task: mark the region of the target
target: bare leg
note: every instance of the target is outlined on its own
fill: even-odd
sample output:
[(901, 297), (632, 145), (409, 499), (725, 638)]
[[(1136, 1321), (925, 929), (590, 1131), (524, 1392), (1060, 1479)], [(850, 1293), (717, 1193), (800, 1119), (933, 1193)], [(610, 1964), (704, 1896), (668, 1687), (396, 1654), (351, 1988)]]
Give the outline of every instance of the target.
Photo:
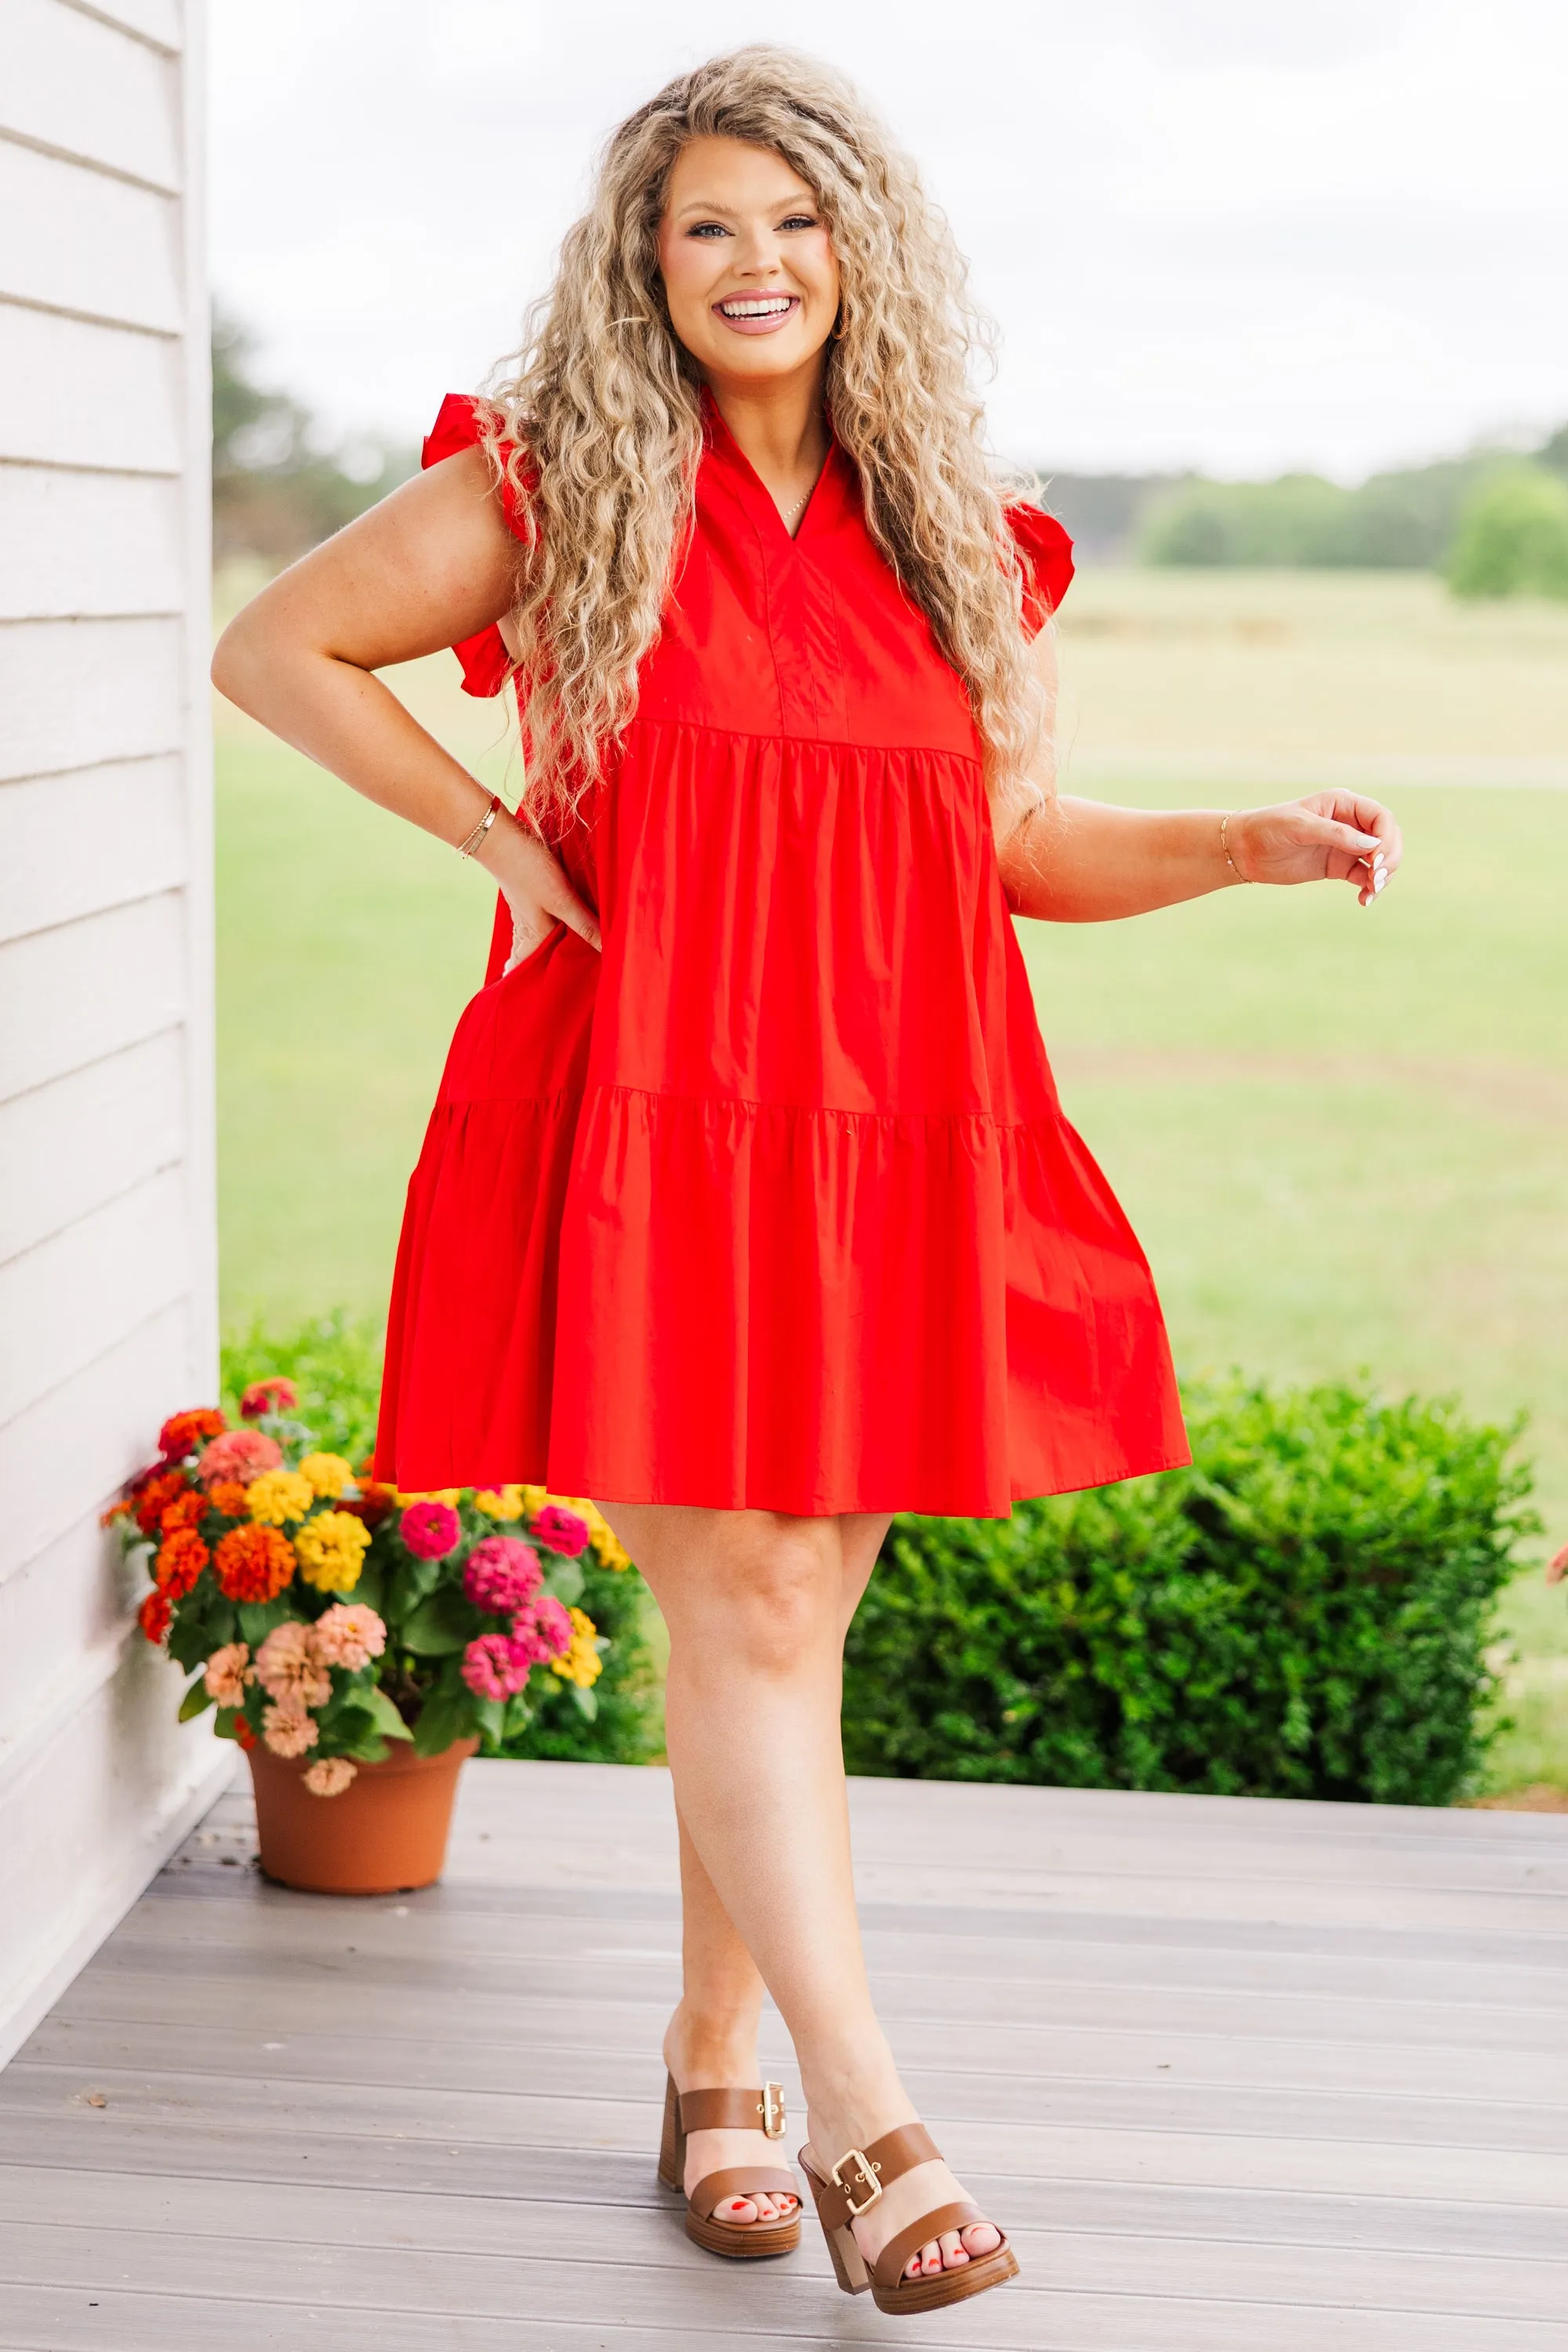
[[(764, 1986), (755, 1965), (727, 1915), (679, 1811), (682, 1905), (683, 1995), (666, 2032), (663, 2057), (679, 2091), (749, 2085), (760, 2081), (755, 2042)], [(685, 2187), (689, 2194), (709, 2174), (754, 2164), (759, 2169), (777, 2168), (784, 2152), (759, 2130), (694, 2131), (688, 2137)], [(753, 2199), (734, 2198), (725, 2201), (721, 2218), (736, 2226), (784, 2218), (795, 2210), (799, 2200), (763, 2190)]]
[[(644, 1571), (665, 1616), (672, 1643), (667, 1694), (667, 1738), (681, 1817), (727, 1918), (755, 1961), (792, 2032), (806, 2092), (810, 2141), (824, 2164), (915, 2117), (871, 2003), (855, 1909), (839, 1727), (843, 1635), (887, 1523), (883, 1518), (796, 1518), (763, 1512), (728, 1513), (605, 1501), (600, 1506)], [(944, 2166), (926, 2165), (894, 2183), (856, 2230), (868, 2257), (919, 2212), (962, 2194)], [(931, 2271), (990, 2250), (999, 2240), (987, 2223), (925, 2249), (910, 2262)]]

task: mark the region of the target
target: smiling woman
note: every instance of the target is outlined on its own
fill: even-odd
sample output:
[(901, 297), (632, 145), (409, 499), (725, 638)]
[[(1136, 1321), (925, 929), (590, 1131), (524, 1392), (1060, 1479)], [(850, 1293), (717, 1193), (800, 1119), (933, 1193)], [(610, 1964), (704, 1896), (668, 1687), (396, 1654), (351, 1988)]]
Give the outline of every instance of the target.
[[(723, 2257), (786, 2253), (798, 2242), (800, 2195), (770, 2146), (785, 2127), (776, 2085), (756, 2086), (755, 2033), (765, 1981), (798, 2050), (811, 2139), (801, 2154), (840, 2284), (900, 2316), (981, 2293), (1016, 2272), (1004, 2235), (961, 2191), (911, 2105), (872, 2007), (855, 1914), (837, 1719), (844, 1637), (895, 1509), (1005, 1516), (1016, 1498), (1121, 1479), (1186, 1458), (1165, 1338), (1146, 1262), (1100, 1172), (1060, 1112), (1008, 911), (1090, 921), (1251, 882), (1340, 877), (1370, 905), (1399, 861), (1398, 828), (1377, 804), (1324, 794), (1272, 811), (1145, 814), (1057, 798), (1049, 738), (1052, 614), (1073, 574), (1067, 536), (992, 467), (965, 368), (975, 336), (960, 260), (912, 168), (837, 77), (787, 53), (752, 48), (680, 78), (620, 126), (516, 368), (488, 401), (449, 398), (425, 448), (425, 476), (268, 589), (226, 633), (214, 670), (222, 688), (353, 785), (484, 864), (502, 890), (489, 981), (460, 1022), (408, 1203), (391, 1313), (377, 1473), (412, 1489), (522, 1482), (594, 1496), (643, 1569), (669, 1625), (667, 1734), (681, 1825), (685, 1990), (664, 2042), (668, 2081), (660, 2177), (685, 2195), (688, 2235)], [(514, 684), (525, 770), (516, 817), (426, 737), (375, 673), (451, 644), (476, 694)]]

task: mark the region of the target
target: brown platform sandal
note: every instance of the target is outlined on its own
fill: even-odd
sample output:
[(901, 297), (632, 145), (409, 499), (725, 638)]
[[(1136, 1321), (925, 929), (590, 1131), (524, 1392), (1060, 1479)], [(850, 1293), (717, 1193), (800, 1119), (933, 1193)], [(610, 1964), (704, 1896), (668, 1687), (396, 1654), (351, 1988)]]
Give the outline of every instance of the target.
[[(796, 2252), (800, 2240), (800, 2189), (789, 2169), (743, 2166), (711, 2173), (698, 2182), (687, 2200), (685, 2229), (689, 2240), (708, 2252), (729, 2258), (754, 2258)], [(664, 2186), (683, 2194), (687, 2134), (706, 2129), (762, 2129), (769, 2139), (782, 2139), (785, 2130), (785, 2112), (781, 2085), (770, 2083), (761, 2089), (699, 2089), (680, 2095), (668, 2075), (658, 2176)], [(757, 2193), (787, 2194), (795, 2200), (795, 2211), (784, 2221), (742, 2223), (720, 2221), (712, 2210), (726, 2198)]]
[(927, 2242), (989, 2219), (979, 2208), (967, 2200), (939, 2205), (895, 2234), (869, 2266), (852, 2232), (850, 2222), (876, 2206), (886, 2186), (941, 2154), (927, 2130), (919, 2123), (892, 2129), (865, 2149), (852, 2148), (834, 2165), (826, 2179), (816, 2170), (810, 2149), (802, 2149), (799, 2159), (811, 2188), (839, 2286), (851, 2294), (869, 2288), (879, 2309), (894, 2316), (931, 2310), (969, 2298), (1017, 2275), (1019, 2266), (1005, 2237), (998, 2248), (939, 2273), (907, 2280), (902, 2273), (910, 2257)]

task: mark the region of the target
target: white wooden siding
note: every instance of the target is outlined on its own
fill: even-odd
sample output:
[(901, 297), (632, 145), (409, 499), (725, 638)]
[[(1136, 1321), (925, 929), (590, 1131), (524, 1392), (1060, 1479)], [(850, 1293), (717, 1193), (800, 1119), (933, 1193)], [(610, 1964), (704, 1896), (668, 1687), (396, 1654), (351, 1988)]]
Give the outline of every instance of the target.
[(183, 486), (177, 478), (66, 470), (55, 466), (0, 464), (0, 620), (178, 614), (184, 603), (184, 524)]
[(119, 1560), (98, 1524), (104, 1503), (149, 1454), (163, 1415), (215, 1391), (216, 1253), (213, 1198), (206, 311), (201, 264), (200, 0), (5, 0), (0, 8), (0, 2062), (112, 1924), (217, 1782), (229, 1759), (204, 1724), (175, 1725), (180, 1677), (142, 1641), (132, 1613), (145, 1579)]

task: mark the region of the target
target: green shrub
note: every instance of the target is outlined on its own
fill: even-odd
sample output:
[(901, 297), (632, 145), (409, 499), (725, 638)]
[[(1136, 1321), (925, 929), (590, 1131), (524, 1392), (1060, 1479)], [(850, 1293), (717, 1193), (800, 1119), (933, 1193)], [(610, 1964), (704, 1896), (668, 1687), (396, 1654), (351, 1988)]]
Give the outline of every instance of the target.
[(1141, 560), (1155, 566), (1392, 569), (1429, 567), (1439, 563), (1452, 539), (1464, 499), (1485, 466), (1470, 457), (1377, 475), (1352, 489), (1315, 475), (1289, 475), (1267, 482), (1219, 482), (1195, 478), (1172, 486), (1145, 509), (1137, 539)]
[(1446, 569), (1454, 593), (1469, 598), (1498, 597), (1524, 593), (1568, 599), (1568, 482), (1543, 467), (1521, 465), (1494, 472), (1477, 488), (1464, 509)]
[[(661, 1747), (659, 1692), (647, 1632), (653, 1601), (637, 1568), (605, 1569), (590, 1551), (581, 1561), (585, 1581), (580, 1603), (610, 1643), (593, 1695), (597, 1706), (592, 1721), (585, 1719), (569, 1685), (541, 1675), (529, 1694), (534, 1715), (525, 1730), (506, 1741), (502, 1752), (509, 1756), (633, 1763), (647, 1761)], [(382, 1364), (382, 1333), (373, 1318), (353, 1318), (338, 1311), (294, 1326), (273, 1328), (259, 1318), (225, 1341), (222, 1352), (222, 1402), (233, 1420), (246, 1382), (273, 1373), (291, 1378), (299, 1389), (298, 1416), (309, 1423), (321, 1444), (358, 1465), (374, 1444)]]
[(1387, 1403), (1344, 1385), (1277, 1392), (1239, 1385), (1188, 1396), (1194, 1466), (1154, 1478), (1019, 1506), (1009, 1521), (898, 1518), (849, 1636), (844, 1738), (849, 1769), (869, 1774), (1431, 1804), (1447, 1803), (1474, 1782), (1488, 1742), (1476, 1721), (1494, 1685), (1483, 1654), (1494, 1601), (1512, 1570), (1512, 1545), (1537, 1524), (1523, 1506), (1530, 1476), (1507, 1461), (1516, 1432), (1469, 1424), (1449, 1402)]

